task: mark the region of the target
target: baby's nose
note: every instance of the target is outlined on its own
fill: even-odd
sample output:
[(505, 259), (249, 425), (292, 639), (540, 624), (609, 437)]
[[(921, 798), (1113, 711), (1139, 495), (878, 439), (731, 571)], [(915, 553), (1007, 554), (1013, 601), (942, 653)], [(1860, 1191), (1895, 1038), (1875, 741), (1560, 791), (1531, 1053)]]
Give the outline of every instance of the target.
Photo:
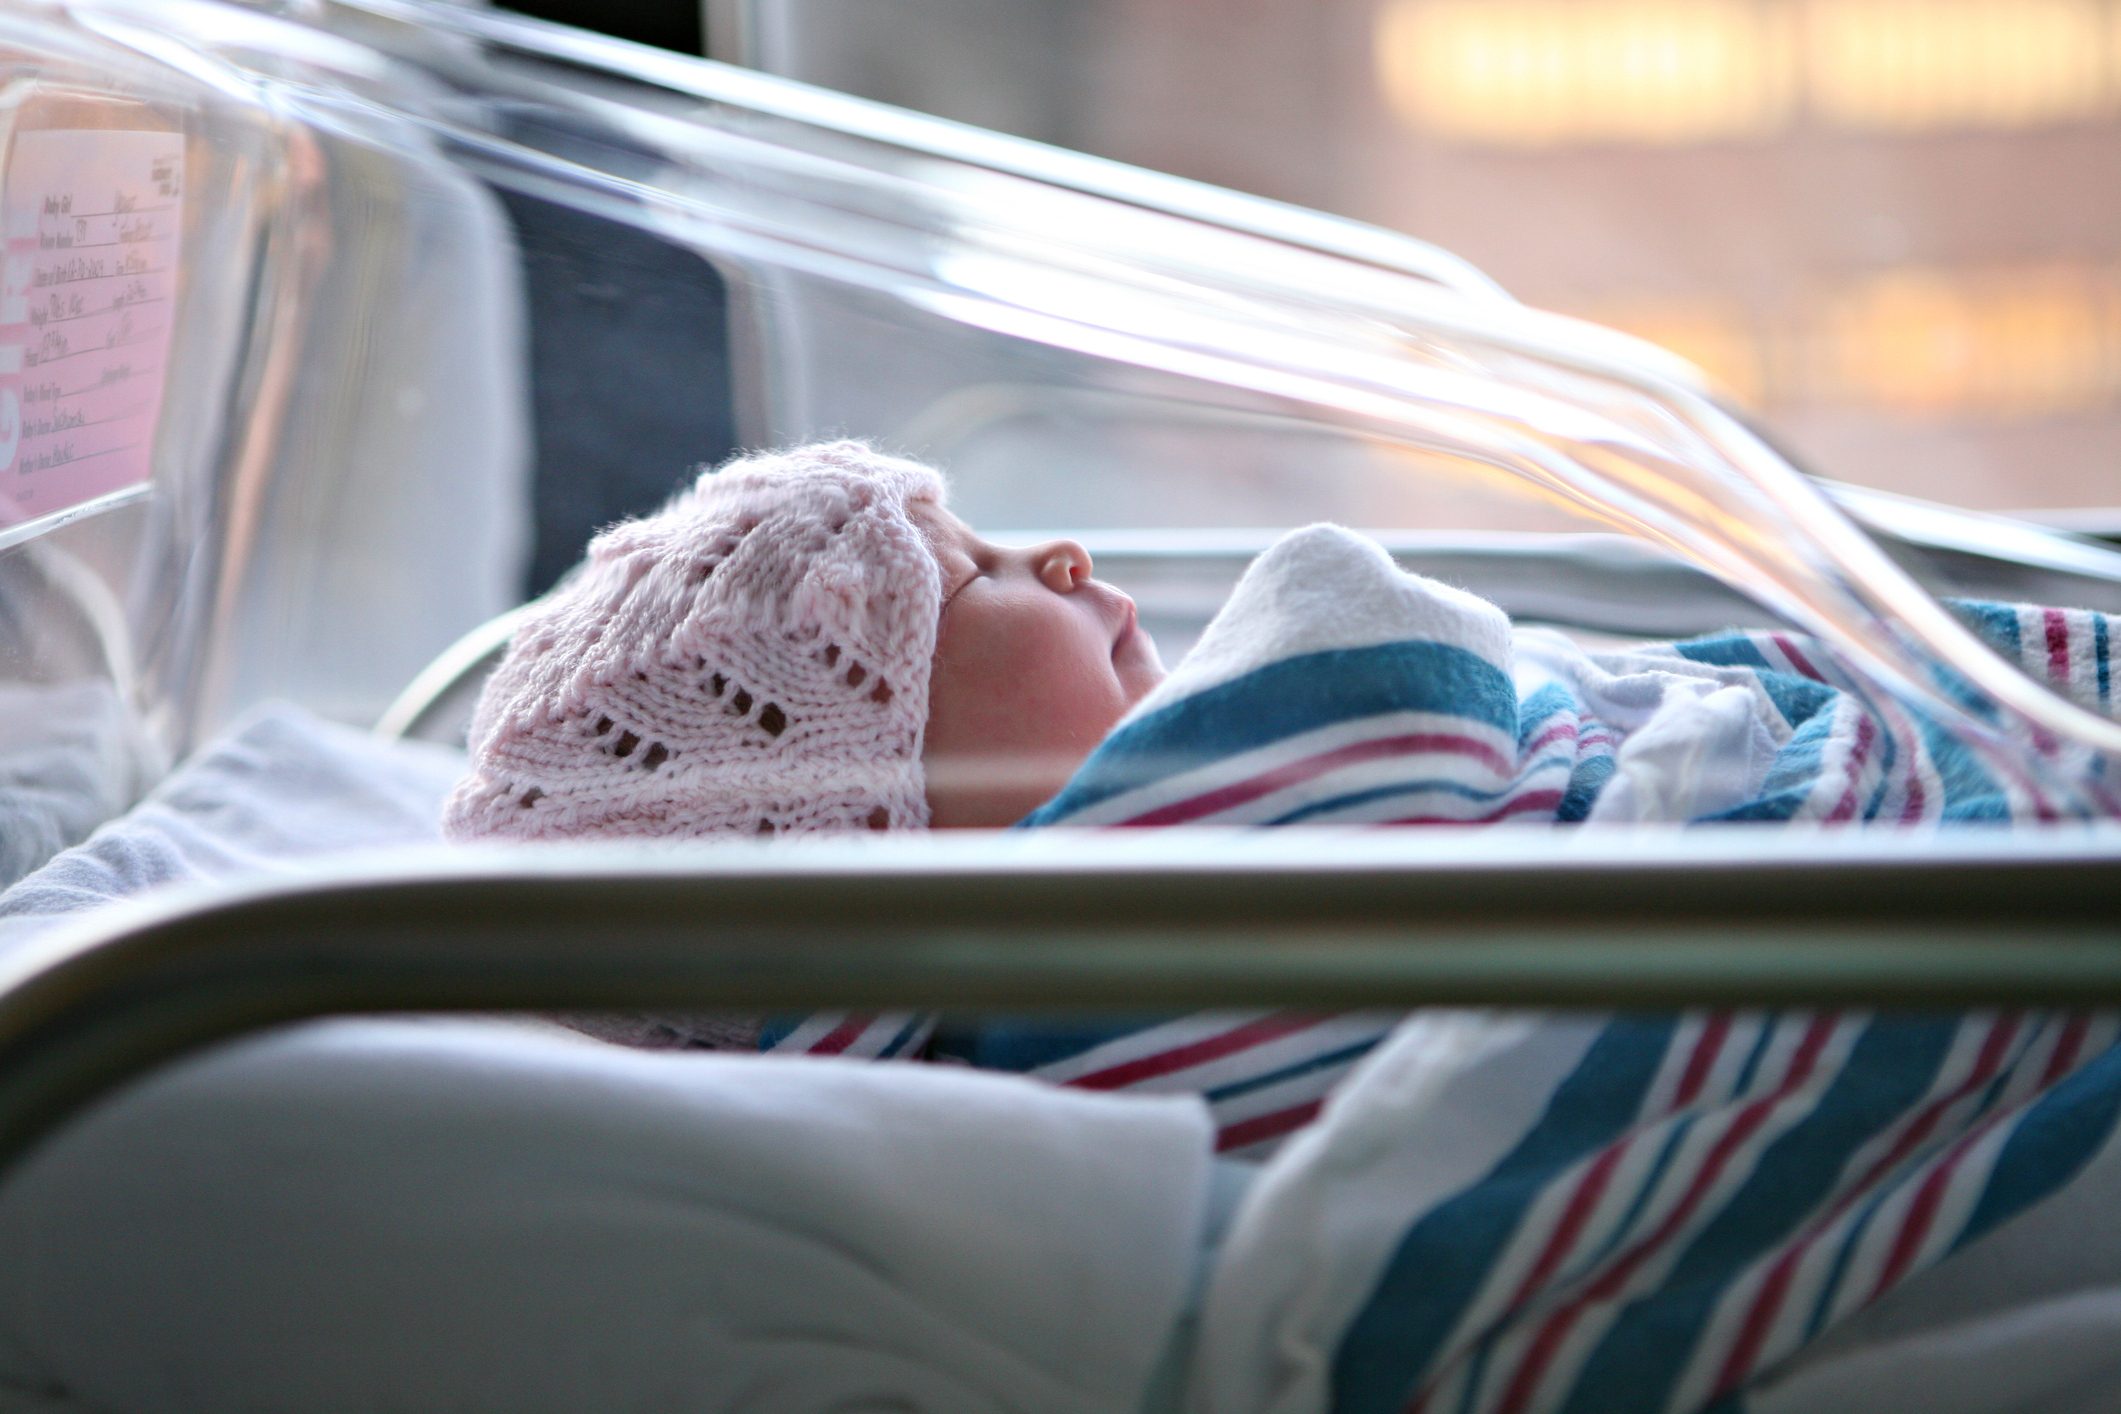
[(1056, 593), (1069, 593), (1092, 577), (1093, 563), (1089, 553), (1078, 543), (1071, 540), (1057, 540), (1040, 547), (1037, 553), (1039, 578)]

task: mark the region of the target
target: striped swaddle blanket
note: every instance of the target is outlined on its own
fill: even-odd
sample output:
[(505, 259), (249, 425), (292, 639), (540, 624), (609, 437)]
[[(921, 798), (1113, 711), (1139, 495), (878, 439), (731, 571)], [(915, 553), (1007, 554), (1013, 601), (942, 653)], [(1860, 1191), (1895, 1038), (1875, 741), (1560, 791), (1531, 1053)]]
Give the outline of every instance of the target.
[[(1238, 1233), (1212, 1287), (1201, 1365), (1209, 1407), (1479, 1410), (1700, 1409), (1726, 1397), (1824, 1329), (2063, 1184), (2113, 1130), (2121, 1085), (2113, 1018), (2009, 1013), (1914, 1018), (1801, 1012), (1605, 1018), (1216, 1012), (1107, 1025), (831, 1014), (769, 1033), (768, 1049), (877, 1056), (932, 1055), (1085, 1087), (1202, 1093), (1226, 1155), (1267, 1160), (1268, 1217)], [(1848, 681), (1821, 646), (1796, 634), (1740, 632), (1596, 655), (1547, 630), (1516, 631), (1486, 602), (1399, 571), (1371, 542), (1327, 526), (1287, 537), (1254, 565), (1195, 649), (1026, 826), (1696, 822), (1953, 824), (2121, 814), (2101, 762), (2063, 760), (2044, 778)], [(1967, 604), (1961, 614), (2005, 655), (2086, 705), (2112, 710), (2108, 622), (2095, 612)]]
[[(1372, 541), (1323, 525), (1287, 536), (1254, 565), (1194, 650), (1026, 826), (1105, 826), (1680, 821), (1949, 823), (2053, 818), (2084, 809), (1889, 702), (1873, 705), (1849, 690), (1827, 653), (1797, 634), (1742, 632), (1594, 655), (1549, 630), (1513, 630), (1493, 605), (1397, 569)], [(1392, 1026), (1391, 1016), (1225, 1013), (1101, 1027), (999, 1019), (937, 1031), (934, 1017), (829, 1013), (767, 1029), (767, 1050), (880, 1058), (934, 1054), (1086, 1087), (1192, 1091), (1209, 1097), (1225, 1153), (1259, 1157), (1312, 1117), (1335, 1082)], [(2001, 651), (2088, 706), (2112, 708), (2108, 621), (2098, 613), (2026, 606), (1962, 605), (1962, 614)], [(2113, 802), (2096, 766), (2085, 774), (2086, 800)]]
[[(1267, 1165), (1212, 1274), (1194, 1366), (1202, 1409), (1378, 1411), (1738, 1411), (1748, 1387), (1830, 1328), (2069, 1184), (2112, 1139), (2121, 1086), (2115, 1017), (2011, 1012), (1916, 1017), (1800, 1012), (1601, 1018), (1429, 1012), (1408, 1020), (1335, 1095), (1321, 1119)], [(1979, 1297), (2009, 1306), (2008, 1288)]]

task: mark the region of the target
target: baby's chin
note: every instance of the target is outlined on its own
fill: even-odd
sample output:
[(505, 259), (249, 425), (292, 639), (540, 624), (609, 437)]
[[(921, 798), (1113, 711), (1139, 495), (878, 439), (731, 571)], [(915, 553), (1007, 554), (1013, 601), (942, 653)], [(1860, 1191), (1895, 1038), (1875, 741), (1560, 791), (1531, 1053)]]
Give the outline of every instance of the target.
[(1153, 639), (1145, 630), (1137, 628), (1116, 648), (1114, 655), (1115, 673), (1125, 695), (1127, 706), (1131, 708), (1165, 679), (1167, 673)]

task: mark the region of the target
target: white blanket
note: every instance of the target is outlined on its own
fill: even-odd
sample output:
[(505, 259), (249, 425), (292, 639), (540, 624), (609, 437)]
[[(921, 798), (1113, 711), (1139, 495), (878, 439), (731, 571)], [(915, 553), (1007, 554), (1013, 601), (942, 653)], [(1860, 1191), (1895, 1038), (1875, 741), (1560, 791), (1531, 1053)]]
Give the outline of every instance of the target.
[(462, 753), (425, 743), (388, 743), (283, 704), (263, 706), (166, 778), (138, 805), (0, 894), (0, 949), (95, 905), (165, 886), (290, 872), (331, 851), (438, 841), (439, 800), (462, 771)]
[(631, 1410), (1136, 1411), (1194, 1276), (1209, 1161), (1205, 1113), (1195, 1099), (1087, 1096), (963, 1070), (641, 1052), (486, 1022), (359, 1021), (307, 1025), (236, 1045), (161, 1073), (64, 1131), (0, 1187), (0, 1387), (93, 1411), (489, 1410), (509, 1414)]
[[(0, 1187), (0, 1410), (834, 1408), (1133, 1410), (1153, 1387), (1199, 1411), (1316, 1409), (1374, 1385), (1395, 1409), (1420, 1371), (1398, 1369), (1426, 1320), (1445, 1398), (1522, 1347), (1491, 1318), (1572, 1230), (1585, 1255), (1625, 1229), (1631, 1185), (1654, 1217), (1667, 1137), (1678, 1176), (1725, 1151), (1700, 1139), (1745, 1121), (1801, 1048), (1805, 1018), (1683, 1018), (1671, 1033), (1594, 1019), (1500, 1018), (1433, 1012), (1406, 1024), (1243, 1198), (1209, 1284), (1184, 1395), (1168, 1387), (1205, 1228), (1209, 1125), (1198, 1099), (1073, 1094), (1009, 1077), (927, 1068), (636, 1053), (495, 1022), (364, 1022), (298, 1027), (176, 1067), (95, 1111)], [(1842, 1238), (1859, 1205), (1793, 1209), (1812, 1255), (1879, 1250), (1929, 1173), (1955, 1173), (1929, 1247), (1962, 1246), (1787, 1358), (1765, 1360), (1742, 1405), (1765, 1414), (1831, 1407), (2096, 1408), (2117, 1377), (2121, 1248), (2108, 1234), (2121, 1157), (2097, 1085), (1975, 1133), (2037, 1150), (2085, 1135), (2073, 1181), (1975, 1241), (1975, 1207), (2011, 1158), (1984, 1139), (1963, 1167), (1940, 1169), (1913, 1147), (1876, 1224)], [(95, 901), (159, 883), (289, 867), (329, 847), (427, 838), (455, 758), (389, 747), (290, 713), (269, 713), (177, 774), (146, 805), (0, 897), (0, 941)], [(2053, 1017), (1988, 1017), (1941, 1032), (1914, 1112), (1952, 1117), (2019, 1070), (2042, 1074), (2064, 1043), (2093, 1056), (2112, 1040)], [(1542, 1107), (1596, 1048), (1658, 1064), (1616, 1102), (1612, 1144), (1534, 1153), (1523, 1141), (1573, 1111)], [(1728, 1182), (1766, 1158), (1733, 1139), (1732, 1162), (1675, 1238), (1722, 1211), (1738, 1222), (1791, 1221), (1774, 1182)], [(1717, 1330), (1738, 1328), (1781, 1247), (1740, 1271), (1701, 1351), (1655, 1402), (1681, 1407), (1727, 1363)], [(1484, 1175), (1516, 1164), (1541, 1195), (1489, 1264), (1453, 1272), (1442, 1260), (1495, 1225)], [(1626, 1313), (1576, 1316), (1525, 1408), (1561, 1407), (1591, 1331)], [(1854, 1016), (1818, 1029), (1823, 1063), (1848, 1077), (1857, 1046), (1918, 1041)], [(1661, 1255), (1637, 1263), (1622, 1244), (1642, 1310), (1671, 1295)], [(1988, 1081), (1985, 1038), (2012, 1059)]]
[[(1201, 1263), (1211, 1130), (1197, 1097), (1094, 1096), (959, 1070), (630, 1051), (522, 1022), (399, 1019), (295, 1026), (164, 1070), (68, 1129), (0, 1185), (0, 1412), (487, 1409), (515, 1414), (641, 1409), (1134, 1411), (1174, 1366), (1176, 1333)], [(165, 885), (289, 872), (332, 850), (434, 839), (439, 800), (462, 767), (456, 752), (383, 743), (285, 707), (265, 710), (174, 773), (145, 803), (0, 895), (0, 948), (103, 902)]]

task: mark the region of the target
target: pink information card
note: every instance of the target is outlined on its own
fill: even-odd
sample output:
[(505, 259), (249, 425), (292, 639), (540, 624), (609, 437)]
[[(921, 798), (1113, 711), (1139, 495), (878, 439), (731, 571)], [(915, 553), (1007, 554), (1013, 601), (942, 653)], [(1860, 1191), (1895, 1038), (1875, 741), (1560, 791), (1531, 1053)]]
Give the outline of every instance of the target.
[(176, 132), (50, 130), (17, 133), (0, 187), (5, 226), (4, 285), (0, 285), (0, 533), (95, 503), (146, 483), (164, 388), (181, 233), (184, 137)]

